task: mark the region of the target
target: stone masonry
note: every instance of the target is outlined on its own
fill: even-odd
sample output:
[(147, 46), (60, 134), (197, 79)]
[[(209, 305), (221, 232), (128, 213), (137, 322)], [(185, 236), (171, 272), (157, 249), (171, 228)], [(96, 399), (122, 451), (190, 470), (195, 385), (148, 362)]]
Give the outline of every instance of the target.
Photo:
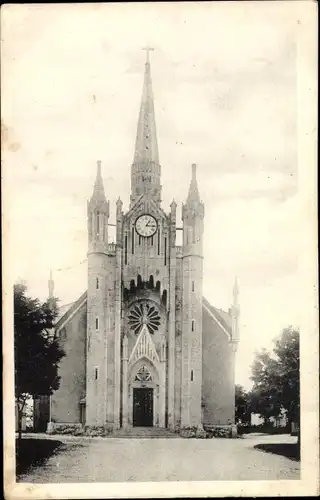
[[(239, 313), (237, 284), (234, 290), (233, 304), (228, 313), (215, 308), (203, 298), (203, 238), (205, 209), (199, 194), (196, 165), (192, 164), (190, 188), (182, 208), (182, 218), (183, 246), (176, 246), (177, 206), (173, 200), (167, 213), (161, 206), (161, 168), (159, 160), (150, 64), (147, 56), (133, 163), (131, 167), (131, 190), (128, 210), (123, 210), (123, 202), (119, 199), (116, 205), (116, 243), (109, 243), (108, 228), (110, 211), (103, 184), (101, 162), (97, 162), (97, 173), (92, 196), (87, 205), (88, 245), (88, 290), (61, 314), (56, 325), (56, 333), (67, 352), (60, 365), (61, 386), (50, 399), (49, 425), (65, 423), (107, 427), (113, 429), (136, 426), (165, 427), (172, 429), (216, 425), (231, 426), (234, 422), (234, 364), (236, 347), (239, 339), (238, 326)], [(53, 282), (50, 278), (50, 294), (53, 294)]]

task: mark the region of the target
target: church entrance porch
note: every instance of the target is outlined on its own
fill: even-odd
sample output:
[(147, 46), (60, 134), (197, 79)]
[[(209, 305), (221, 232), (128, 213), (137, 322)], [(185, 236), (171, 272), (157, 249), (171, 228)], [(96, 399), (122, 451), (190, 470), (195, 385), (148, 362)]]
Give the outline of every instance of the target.
[(153, 388), (133, 388), (133, 427), (153, 427)]
[[(143, 357), (138, 360), (133, 366), (129, 366), (128, 377), (126, 375), (127, 370), (124, 363), (122, 395), (122, 427), (126, 428), (131, 427), (165, 427), (165, 367), (163, 362), (158, 368), (147, 358)], [(159, 369), (160, 367), (160, 378), (159, 375)]]

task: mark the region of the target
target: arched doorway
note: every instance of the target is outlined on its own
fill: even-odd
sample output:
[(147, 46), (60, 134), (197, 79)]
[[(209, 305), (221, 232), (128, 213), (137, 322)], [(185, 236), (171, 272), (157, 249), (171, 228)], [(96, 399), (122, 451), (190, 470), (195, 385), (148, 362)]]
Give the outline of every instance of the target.
[(136, 427), (148, 427), (159, 426), (161, 423), (161, 416), (159, 419), (159, 414), (161, 403), (159, 396), (160, 392), (159, 387), (159, 376), (158, 371), (148, 358), (142, 357), (131, 368), (130, 373), (128, 391), (128, 425)]
[(143, 363), (135, 375), (133, 387), (133, 401), (132, 405), (133, 409), (132, 420), (133, 427), (152, 427), (154, 423), (154, 386), (152, 376), (150, 371), (146, 365)]
[(124, 335), (123, 344), (122, 375), (122, 427), (141, 426), (154, 426), (165, 427), (166, 357), (166, 345), (164, 336), (161, 338), (159, 347), (160, 353), (157, 353), (154, 342), (150, 334), (146, 325), (143, 325), (136, 342), (132, 350), (130, 355), (128, 355), (128, 338)]

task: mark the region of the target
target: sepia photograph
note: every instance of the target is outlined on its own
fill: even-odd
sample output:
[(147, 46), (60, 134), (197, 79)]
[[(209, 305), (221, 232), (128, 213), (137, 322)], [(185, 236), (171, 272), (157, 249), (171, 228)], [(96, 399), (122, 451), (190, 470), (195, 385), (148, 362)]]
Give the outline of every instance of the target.
[(3, 261), (4, 408), (6, 498), (101, 498), (132, 497), (319, 495), (319, 409), (316, 148), (316, 4), (312, 2), (257, 2), (114, 3), (6, 5), (1, 11), (1, 95)]

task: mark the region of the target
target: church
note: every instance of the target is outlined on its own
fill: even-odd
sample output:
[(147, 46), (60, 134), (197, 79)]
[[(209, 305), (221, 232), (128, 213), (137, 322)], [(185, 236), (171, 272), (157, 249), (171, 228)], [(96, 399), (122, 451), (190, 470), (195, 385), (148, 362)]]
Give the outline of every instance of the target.
[[(190, 186), (182, 207), (181, 222), (177, 212), (177, 206), (174, 200), (166, 210), (162, 205), (161, 167), (159, 157), (149, 55), (148, 50), (144, 73), (143, 88), (131, 174), (131, 190), (128, 210), (124, 210), (122, 200), (118, 199), (116, 206), (116, 241), (110, 244), (108, 237), (110, 207), (104, 187), (101, 161), (97, 162), (96, 178), (91, 198), (87, 203), (88, 259), (88, 288), (73, 304), (61, 309), (54, 329), (66, 354), (59, 364), (60, 387), (50, 398), (50, 405), (38, 399), (35, 403), (39, 422), (44, 419), (51, 429), (61, 424), (70, 425), (102, 426), (112, 429), (139, 427), (156, 427), (174, 430), (193, 427), (233, 426), (235, 417), (235, 355), (239, 338), (239, 318), (238, 287), (235, 281), (232, 304), (227, 312), (212, 306), (203, 296), (203, 240), (205, 209), (199, 194), (196, 164), (191, 165)], [(182, 246), (176, 244), (176, 231), (182, 231)], [(49, 296), (53, 296), (53, 277), (49, 281)]]

